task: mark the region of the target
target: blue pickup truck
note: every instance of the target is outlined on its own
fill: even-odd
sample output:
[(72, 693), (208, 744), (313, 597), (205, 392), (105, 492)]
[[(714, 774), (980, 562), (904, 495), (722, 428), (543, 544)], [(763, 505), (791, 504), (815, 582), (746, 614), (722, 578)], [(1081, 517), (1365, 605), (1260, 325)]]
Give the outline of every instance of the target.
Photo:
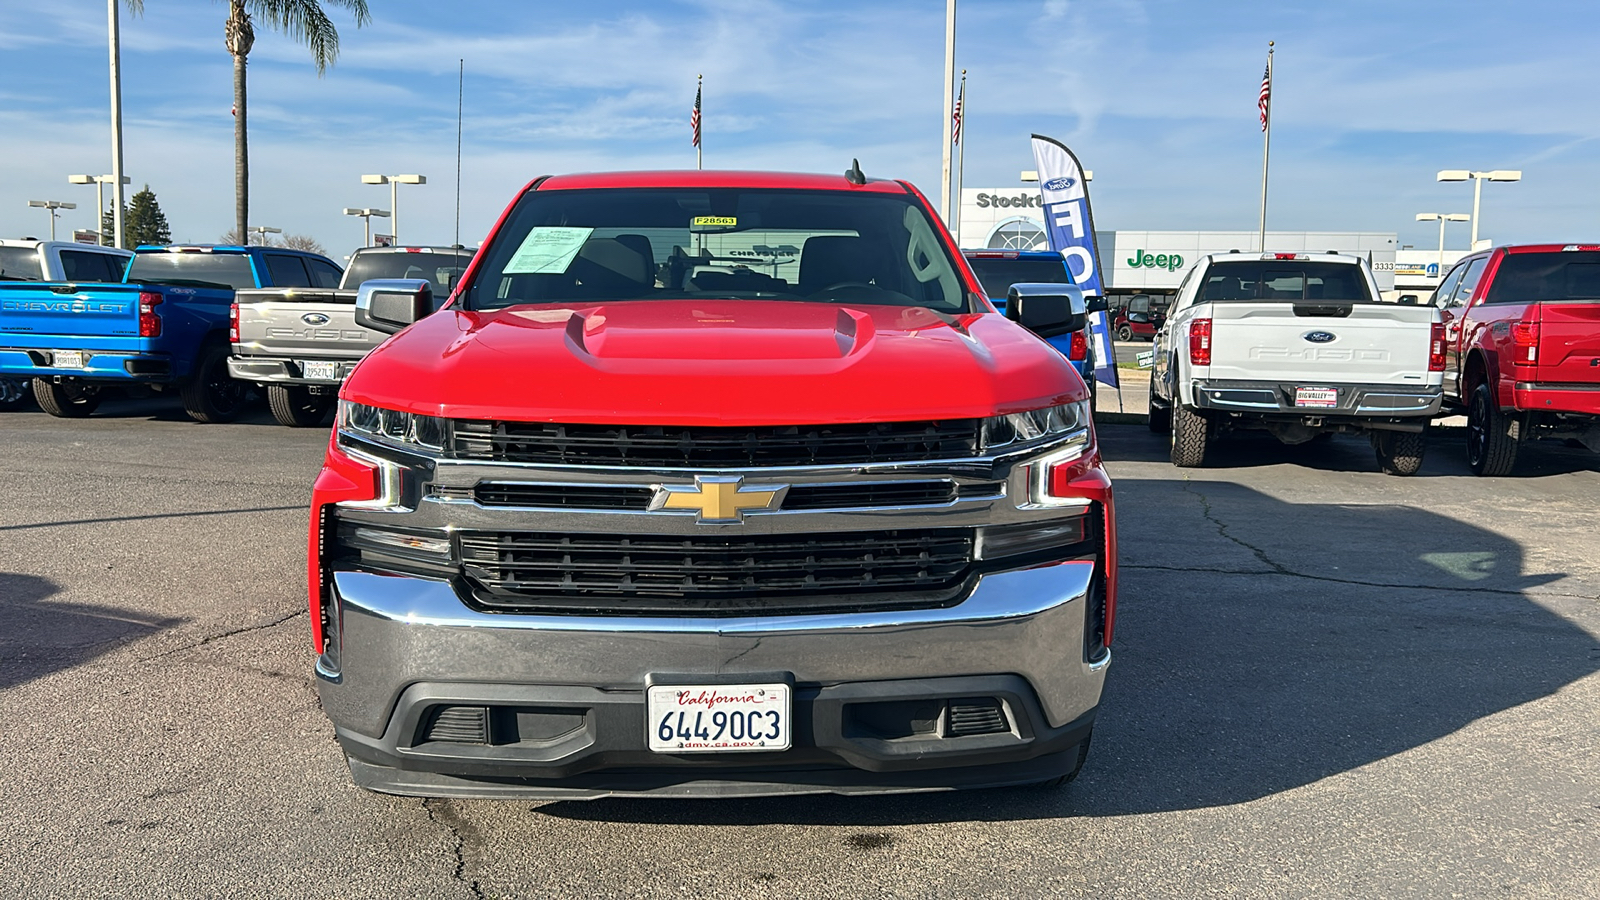
[(45, 411), (62, 418), (90, 416), (110, 389), (178, 391), (188, 414), (199, 422), (224, 422), (238, 416), (249, 386), (231, 379), (228, 372), (230, 311), (236, 289), (268, 287), (337, 287), (343, 271), (324, 256), (294, 250), (264, 247), (175, 245), (138, 247), (121, 284), (0, 283), (0, 378), (33, 378), (34, 398)]
[[(961, 251), (989, 298), (1002, 313), (1005, 309), (1010, 285), (1021, 283), (1075, 283), (1062, 255), (1053, 251), (1007, 250), (971, 250)], [(1092, 407), (1095, 390), (1093, 343), (1088, 327), (1082, 330), (1051, 338), (1047, 341), (1066, 357), (1077, 370), (1089, 389)]]

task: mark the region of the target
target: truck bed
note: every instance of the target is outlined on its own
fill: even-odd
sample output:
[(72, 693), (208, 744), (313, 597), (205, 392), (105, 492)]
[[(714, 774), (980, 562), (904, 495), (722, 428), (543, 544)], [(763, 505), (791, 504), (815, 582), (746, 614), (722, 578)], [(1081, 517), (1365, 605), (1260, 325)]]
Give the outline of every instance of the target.
[[(274, 289), (237, 292), (237, 334), (229, 367), (235, 378), (263, 383), (280, 382), (334, 384), (342, 380), (352, 366), (388, 336), (357, 325), (354, 318), (356, 291), (323, 289)], [(307, 364), (332, 363), (332, 368)]]

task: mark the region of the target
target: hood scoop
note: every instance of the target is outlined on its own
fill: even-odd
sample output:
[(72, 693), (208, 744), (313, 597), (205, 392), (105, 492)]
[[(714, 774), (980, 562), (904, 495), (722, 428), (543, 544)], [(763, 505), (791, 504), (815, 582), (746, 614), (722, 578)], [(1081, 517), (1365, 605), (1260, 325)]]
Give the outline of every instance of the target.
[(702, 303), (635, 301), (572, 311), (564, 329), (572, 351), (599, 360), (689, 360), (708, 361), (839, 360), (864, 352), (877, 336), (874, 321), (868, 314), (846, 307), (784, 302), (727, 301)]

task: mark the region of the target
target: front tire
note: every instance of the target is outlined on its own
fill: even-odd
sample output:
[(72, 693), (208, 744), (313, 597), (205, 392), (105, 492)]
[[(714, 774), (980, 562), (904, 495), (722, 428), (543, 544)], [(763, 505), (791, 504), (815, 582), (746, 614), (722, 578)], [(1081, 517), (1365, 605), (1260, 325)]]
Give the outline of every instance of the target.
[(26, 402), (30, 388), (30, 383), (28, 379), (8, 378), (0, 378), (0, 411), (11, 411), (22, 407)]
[(1489, 384), (1482, 384), (1476, 388), (1470, 398), (1467, 416), (1467, 454), (1469, 466), (1475, 475), (1492, 477), (1509, 475), (1514, 468), (1521, 437), (1521, 420), (1515, 416), (1508, 416), (1501, 410)]
[(199, 423), (223, 423), (235, 420), (244, 407), (247, 387), (229, 376), (227, 365), (229, 350), (226, 344), (213, 343), (203, 349), (191, 376), (181, 389), (181, 395), (186, 414)]
[(1175, 402), (1170, 411), (1171, 448), (1170, 458), (1173, 465), (1183, 468), (1199, 467), (1203, 464), (1209, 439), (1209, 422), (1203, 415), (1184, 406), (1179, 402)]
[(37, 377), (33, 382), (34, 397), (43, 410), (54, 417), (65, 418), (85, 418), (92, 414), (101, 402), (101, 389), (94, 386), (70, 383), (58, 383)]
[(1407, 432), (1381, 431), (1373, 434), (1372, 441), (1381, 471), (1386, 475), (1409, 476), (1416, 474), (1422, 466), (1426, 443), (1426, 432)]
[(1124, 324), (1117, 328), (1116, 333), (1118, 340), (1124, 342), (1131, 342), (1133, 338), (1133, 333), (1130, 326)]
[(268, 403), (275, 420), (281, 425), (292, 427), (313, 427), (319, 425), (332, 404), (332, 398), (314, 395), (308, 387), (272, 384), (267, 387)]

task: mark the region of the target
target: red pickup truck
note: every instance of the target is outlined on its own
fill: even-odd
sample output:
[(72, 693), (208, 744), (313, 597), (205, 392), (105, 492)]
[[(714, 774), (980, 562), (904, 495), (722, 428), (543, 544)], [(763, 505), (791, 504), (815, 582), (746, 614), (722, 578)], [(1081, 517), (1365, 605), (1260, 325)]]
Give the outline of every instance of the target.
[(1443, 387), (1447, 414), (1467, 414), (1467, 459), (1475, 474), (1493, 476), (1512, 472), (1521, 442), (1540, 437), (1568, 437), (1600, 453), (1600, 244), (1502, 246), (1463, 257), (1433, 294), (1433, 304), (1441, 308), (1446, 331), (1447, 368)]
[(1000, 315), (922, 194), (904, 181), (868, 179), (855, 167), (841, 176), (699, 171), (570, 175), (535, 180), (516, 197), (438, 313), (427, 281), (366, 281), (356, 297), (355, 322), (394, 335), (365, 357), (343, 385), (335, 428), (311, 503), (309, 597), (319, 691), (358, 785), (392, 793), (492, 797), (708, 796), (905, 791), (1067, 781), (1083, 765), (1110, 656), (1116, 581), (1114, 512), (1082, 378), (1044, 339), (1084, 328), (1084, 296), (1073, 284), (1012, 284)]

